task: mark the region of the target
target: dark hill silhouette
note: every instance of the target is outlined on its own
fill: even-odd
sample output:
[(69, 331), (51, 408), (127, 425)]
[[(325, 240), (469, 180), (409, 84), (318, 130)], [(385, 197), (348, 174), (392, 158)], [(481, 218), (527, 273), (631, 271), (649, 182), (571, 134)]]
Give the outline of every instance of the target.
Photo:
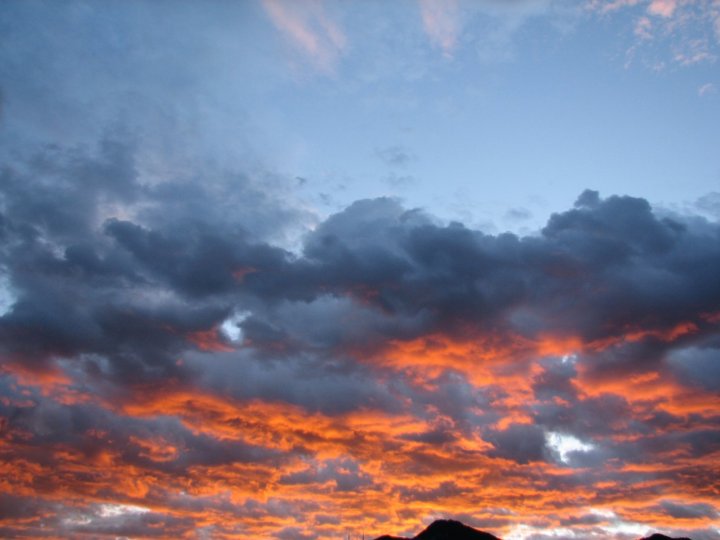
[[(491, 534), (477, 530), (458, 521), (450, 520), (436, 520), (423, 531), (414, 537), (410, 538), (401, 537), (386, 535), (379, 537), (375, 540), (501, 540)], [(673, 538), (657, 533), (639, 540), (692, 540), (686, 537), (678, 538)]]
[(665, 535), (657, 533), (655, 533), (648, 537), (643, 538), (640, 540), (692, 540), (688, 538), (687, 537), (675, 538), (669, 537)]
[(491, 534), (477, 530), (458, 521), (450, 520), (436, 520), (423, 531), (411, 539), (385, 535), (375, 540), (500, 540)]

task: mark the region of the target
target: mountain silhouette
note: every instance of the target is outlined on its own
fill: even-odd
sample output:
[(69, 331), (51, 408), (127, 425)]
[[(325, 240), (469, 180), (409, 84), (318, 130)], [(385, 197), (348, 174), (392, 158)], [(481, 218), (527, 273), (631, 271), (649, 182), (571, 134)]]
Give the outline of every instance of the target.
[[(477, 530), (458, 521), (450, 520), (436, 520), (420, 533), (412, 538), (401, 537), (386, 535), (377, 538), (374, 540), (501, 540), (492, 534)], [(639, 540), (692, 540), (686, 537), (678, 538), (674, 538), (658, 533), (656, 533)]]
[(493, 535), (485, 532), (479, 531), (458, 521), (450, 520), (436, 520), (423, 531), (411, 539), (386, 535), (378, 538), (375, 540), (501, 540)]
[(687, 537), (675, 538), (669, 537), (665, 535), (657, 533), (655, 533), (648, 537), (643, 538), (640, 540), (692, 540), (688, 538)]

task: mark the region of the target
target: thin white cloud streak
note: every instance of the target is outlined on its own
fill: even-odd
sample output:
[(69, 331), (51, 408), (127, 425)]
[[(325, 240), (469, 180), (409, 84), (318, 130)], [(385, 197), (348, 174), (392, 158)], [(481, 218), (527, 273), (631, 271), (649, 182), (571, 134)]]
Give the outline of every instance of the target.
[(714, 84), (712, 83), (707, 83), (703, 85), (698, 89), (698, 95), (702, 97), (708, 95), (713, 94), (717, 92), (717, 90)]
[(347, 44), (347, 38), (341, 28), (327, 15), (323, 2), (319, 0), (263, 0), (262, 4), (266, 12), (275, 26), (317, 70), (324, 72), (333, 72)]
[(588, 3), (588, 8), (593, 11), (596, 11), (603, 14), (610, 13), (625, 8), (634, 6), (639, 4), (642, 0), (590, 0)]

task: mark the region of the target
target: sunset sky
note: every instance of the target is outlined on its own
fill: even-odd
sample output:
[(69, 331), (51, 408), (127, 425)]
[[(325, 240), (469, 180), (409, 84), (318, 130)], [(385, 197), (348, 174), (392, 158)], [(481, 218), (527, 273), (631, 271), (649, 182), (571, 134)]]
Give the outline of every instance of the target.
[(436, 518), (453, 518), (508, 540), (631, 540), (655, 531), (700, 540), (720, 540), (720, 0), (3, 0), (0, 4), (0, 538), (163, 538), (312, 540), (415, 534)]

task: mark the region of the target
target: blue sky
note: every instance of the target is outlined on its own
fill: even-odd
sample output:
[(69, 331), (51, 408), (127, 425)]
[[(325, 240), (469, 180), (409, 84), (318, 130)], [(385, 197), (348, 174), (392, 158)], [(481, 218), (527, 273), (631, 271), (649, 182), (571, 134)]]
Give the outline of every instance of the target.
[[(720, 176), (715, 152), (718, 147), (718, 99), (706, 85), (717, 83), (717, 67), (710, 61), (685, 66), (671, 58), (675, 47), (694, 36), (695, 29), (681, 28), (669, 36), (659, 35), (646, 45), (632, 31), (644, 5), (602, 16), (575, 3), (562, 5), (537, 2), (463, 10), (459, 4), (452, 48), (442, 49), (424, 31), (417, 4), (403, 4), (403, 11), (384, 20), (398, 34), (383, 41), (366, 29), (374, 24), (372, 10), (350, 5), (345, 13), (346, 44), (328, 68), (313, 74), (309, 65), (288, 84), (276, 87), (266, 104), (287, 103), (272, 116), (289, 170), (297, 170), (343, 204), (348, 198), (389, 193), (446, 216), (500, 229), (543, 224), (549, 213), (567, 205), (586, 187), (607, 192), (649, 196), (656, 204), (688, 203), (714, 189)], [(377, 157), (385, 149), (396, 149), (409, 158), (395, 167)], [(286, 60), (298, 68), (311, 60), (291, 53), (291, 38), (286, 37)], [(504, 213), (517, 208), (535, 216), (526, 223), (509, 221)], [(662, 69), (653, 65), (662, 59)]]
[(655, 2), (590, 3), (534, 0), (521, 1), (423, 3), (409, 2), (215, 2), (200, 10), (196, 3), (181, 2), (171, 11), (161, 4), (112, 5), (99, 13), (87, 4), (50, 6), (38, 13), (35, 2), (11, 4), (5, 22), (5, 140), (16, 140), (18, 133), (46, 140), (84, 140), (92, 130), (127, 129), (149, 147), (147, 160), (156, 167), (171, 153), (232, 168), (254, 166), (288, 178), (291, 191), (322, 216), (360, 198), (391, 195), (448, 219), (457, 219), (491, 231), (513, 230), (529, 232), (542, 226), (550, 213), (569, 206), (584, 188), (646, 197), (664, 207), (686, 206), (715, 189), (720, 179), (717, 121), (720, 111), (716, 9), (708, 2)]

